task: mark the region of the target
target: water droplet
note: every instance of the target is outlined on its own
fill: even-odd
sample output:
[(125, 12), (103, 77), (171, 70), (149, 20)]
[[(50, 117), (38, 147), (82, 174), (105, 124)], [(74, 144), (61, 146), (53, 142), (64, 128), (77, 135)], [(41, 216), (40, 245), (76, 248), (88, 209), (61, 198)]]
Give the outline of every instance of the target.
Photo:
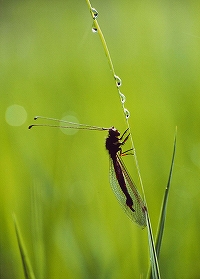
[(124, 108), (124, 113), (127, 120), (130, 116), (130, 113), (128, 109)]
[(119, 91), (120, 96), (122, 104), (124, 104), (126, 100), (126, 98), (124, 94)]
[(96, 9), (95, 8), (91, 8), (92, 16), (93, 14), (93, 19), (96, 19), (98, 15), (98, 13)]
[(92, 27), (92, 31), (93, 33), (97, 33), (98, 32), (96, 27), (93, 25)]
[(117, 87), (120, 87), (122, 85), (122, 81), (121, 80), (117, 75), (114, 75), (114, 79), (115, 77)]

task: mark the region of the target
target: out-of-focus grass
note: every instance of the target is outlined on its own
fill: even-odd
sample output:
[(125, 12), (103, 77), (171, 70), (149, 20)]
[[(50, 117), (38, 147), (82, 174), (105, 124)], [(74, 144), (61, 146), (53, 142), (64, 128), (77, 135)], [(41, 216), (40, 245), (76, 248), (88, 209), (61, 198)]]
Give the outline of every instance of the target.
[[(36, 278), (139, 278), (140, 274), (146, 274), (148, 265), (148, 251), (145, 231), (132, 224), (122, 211), (110, 189), (108, 177), (108, 158), (104, 146), (105, 133), (81, 131), (72, 136), (65, 135), (59, 129), (41, 128), (29, 131), (27, 127), (35, 115), (42, 115), (60, 118), (67, 114), (77, 117), (80, 122), (102, 126), (114, 125), (123, 132), (125, 125), (118, 97), (112, 77), (98, 37), (91, 32), (91, 19), (86, 3), (82, 1), (41, 1), (35, 2), (7, 1), (1, 3), (0, 32), (1, 41), (0, 45), (1, 69), (0, 81), (1, 87), (0, 102), (1, 114), (0, 221), (0, 279), (22, 278), (23, 272), (15, 234), (12, 213), (16, 214)], [(200, 147), (199, 132), (200, 82), (199, 78), (200, 66), (199, 1), (172, 2), (168, 1), (150, 3), (146, 1), (108, 2), (97, 1), (93, 4), (99, 12), (99, 20), (110, 50), (117, 74), (122, 78), (123, 84), (121, 89), (127, 99), (126, 106), (131, 113), (130, 121), (154, 231), (155, 232), (164, 188), (167, 181), (175, 126), (178, 126), (177, 152), (162, 250), (160, 255), (161, 275), (165, 278), (197, 278), (200, 272), (199, 263), (200, 259), (199, 246), (199, 187)], [(8, 124), (7, 108), (15, 104), (22, 106), (27, 111), (27, 119), (22, 126), (12, 126)], [(133, 162), (129, 158), (125, 158), (131, 171)], [(14, 123), (17, 116), (10, 116)]]

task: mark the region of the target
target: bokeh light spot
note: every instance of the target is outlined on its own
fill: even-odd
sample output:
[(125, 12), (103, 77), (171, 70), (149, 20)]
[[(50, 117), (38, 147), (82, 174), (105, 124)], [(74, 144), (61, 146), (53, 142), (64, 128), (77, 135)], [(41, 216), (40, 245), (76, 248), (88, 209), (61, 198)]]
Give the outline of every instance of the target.
[[(62, 120), (71, 122), (79, 124), (79, 122), (77, 118), (75, 116), (71, 115), (67, 115), (63, 117)], [(63, 133), (69, 135), (73, 135), (77, 133), (78, 131), (77, 129), (71, 128), (60, 128)], [(63, 123), (60, 124), (60, 125), (68, 127), (74, 127), (72, 126), (76, 127), (74, 125), (63, 122)]]
[(20, 126), (24, 124), (27, 118), (27, 114), (26, 110), (22, 106), (15, 104), (10, 106), (6, 109), (5, 118), (7, 123), (12, 126)]

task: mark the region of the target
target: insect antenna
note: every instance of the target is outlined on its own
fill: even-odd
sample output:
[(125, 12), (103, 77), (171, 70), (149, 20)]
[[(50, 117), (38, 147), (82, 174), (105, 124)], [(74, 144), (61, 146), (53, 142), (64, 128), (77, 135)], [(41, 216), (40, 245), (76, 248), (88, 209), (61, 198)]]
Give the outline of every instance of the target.
[(54, 124), (56, 125), (48, 124), (32, 124), (28, 126), (28, 129), (31, 129), (33, 127), (47, 127), (64, 128), (78, 129), (93, 130), (97, 130), (102, 131), (109, 130), (109, 128), (95, 126), (86, 124), (82, 124), (69, 121), (62, 119), (51, 118), (51, 117), (36, 116), (35, 118), (34, 116), (34, 120), (42, 119), (50, 121), (53, 121), (61, 123), (65, 123), (70, 125), (72, 126), (64, 125), (60, 125)]

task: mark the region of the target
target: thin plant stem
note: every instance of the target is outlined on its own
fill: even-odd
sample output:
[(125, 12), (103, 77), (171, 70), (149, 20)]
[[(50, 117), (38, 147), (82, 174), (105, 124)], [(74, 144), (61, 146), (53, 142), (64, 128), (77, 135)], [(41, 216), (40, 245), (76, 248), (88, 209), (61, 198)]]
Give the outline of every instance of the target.
[(129, 111), (126, 109), (124, 104), (126, 99), (124, 95), (120, 92), (120, 87), (122, 83), (120, 78), (115, 74), (115, 72), (111, 57), (103, 34), (97, 20), (98, 12), (92, 6), (89, 0), (86, 0), (87, 3), (91, 14), (93, 19), (93, 27), (97, 33), (98, 33), (103, 46), (106, 57), (107, 57), (110, 68), (116, 83), (117, 90), (120, 97), (123, 110), (126, 120), (127, 126), (130, 132), (130, 136), (134, 157), (136, 167), (140, 183), (142, 190), (144, 200), (146, 207), (145, 213), (148, 230), (148, 239), (149, 243), (150, 255), (151, 260), (153, 269), (153, 277), (157, 279), (161, 278), (160, 277), (159, 267), (157, 257), (153, 236), (150, 219), (148, 212), (148, 209), (145, 195), (143, 183), (140, 171), (139, 165), (133, 140), (129, 123), (128, 119), (130, 115)]
[[(126, 119), (127, 126), (130, 132), (130, 136), (131, 144), (133, 151), (135, 163), (139, 179), (142, 190), (143, 195), (145, 203), (146, 203), (146, 201), (143, 183), (141, 175), (138, 161), (136, 153), (135, 145), (134, 144), (130, 126), (129, 124), (129, 120), (128, 119), (130, 115), (129, 111), (126, 109), (124, 104), (125, 102), (125, 96), (121, 93), (120, 88), (121, 84), (120, 85), (116, 82), (118, 82), (118, 78), (120, 80), (119, 82), (121, 83), (121, 81), (118, 76), (116, 75), (113, 63), (111, 57), (105, 38), (97, 20), (97, 16), (94, 13), (94, 9), (91, 4), (89, 0), (86, 0), (87, 3), (91, 14), (93, 19), (93, 27), (96, 28), (97, 33), (98, 33), (106, 56), (108, 60), (109, 66), (111, 70), (113, 76), (116, 83), (117, 90), (121, 100), (122, 106), (123, 111)], [(122, 99), (124, 96), (124, 102)]]

